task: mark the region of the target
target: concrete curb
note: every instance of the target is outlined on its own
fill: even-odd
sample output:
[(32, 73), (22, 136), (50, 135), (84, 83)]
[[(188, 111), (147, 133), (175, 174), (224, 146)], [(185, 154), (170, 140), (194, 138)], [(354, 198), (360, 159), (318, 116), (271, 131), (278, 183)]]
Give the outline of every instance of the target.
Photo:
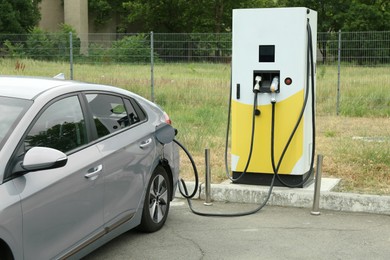
[[(354, 212), (360, 212), (390, 215), (390, 196), (372, 195), (349, 193), (332, 192), (332, 188), (336, 186), (339, 181), (338, 179), (324, 178), (321, 180), (320, 205), (320, 209)], [(259, 204), (263, 202), (269, 192), (269, 187), (265, 186), (234, 184), (227, 181), (220, 184), (211, 184), (211, 197), (213, 201), (219, 201), (241, 203), (252, 203)], [(304, 188), (296, 188), (274, 187), (268, 205), (292, 207), (310, 208), (313, 206), (314, 194), (314, 184)], [(196, 199), (205, 199), (204, 184), (200, 184)], [(193, 190), (194, 186), (193, 181), (186, 184), (189, 192)], [(182, 197), (177, 189), (176, 197)]]

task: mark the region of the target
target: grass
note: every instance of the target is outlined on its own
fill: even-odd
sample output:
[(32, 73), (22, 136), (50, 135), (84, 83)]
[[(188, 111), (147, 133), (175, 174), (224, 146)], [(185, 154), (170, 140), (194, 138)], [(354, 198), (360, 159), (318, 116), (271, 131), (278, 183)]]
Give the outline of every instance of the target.
[[(355, 67), (346, 65), (342, 65), (341, 69), (340, 84), (340, 115), (352, 117), (390, 117), (390, 66), (376, 67)], [(317, 66), (317, 114), (321, 115), (336, 114), (337, 87), (338, 73), (337, 66)]]
[(325, 176), (336, 177), (342, 179), (341, 184), (338, 188), (339, 191), (346, 191), (362, 193), (379, 194), (390, 194), (390, 118), (358, 117), (350, 117), (322, 116), (317, 119), (318, 124), (317, 129), (317, 152), (324, 155), (323, 171)]
[[(337, 66), (317, 66), (317, 152), (324, 155), (323, 176), (341, 178), (340, 191), (380, 194), (390, 194), (390, 75), (388, 66), (374, 68), (358, 67), (349, 67), (343, 64), (341, 73), (340, 104), (340, 116), (336, 116), (337, 76)], [(228, 98), (229, 94), (230, 64), (156, 64), (155, 69), (155, 101), (167, 111), (179, 133), (177, 137), (193, 154), (202, 176), (204, 172), (204, 148), (211, 148), (211, 167), (213, 183), (225, 180), (224, 157)], [(149, 65), (103, 65), (74, 65), (74, 78), (78, 80), (119, 86), (130, 90), (147, 98), (151, 96)], [(0, 59), (0, 74), (50, 76), (69, 71), (69, 64), (63, 63)], [(189, 162), (183, 154), (181, 175), (191, 180), (192, 171)], [(25, 65), (23, 70), (14, 68), (17, 62)]]

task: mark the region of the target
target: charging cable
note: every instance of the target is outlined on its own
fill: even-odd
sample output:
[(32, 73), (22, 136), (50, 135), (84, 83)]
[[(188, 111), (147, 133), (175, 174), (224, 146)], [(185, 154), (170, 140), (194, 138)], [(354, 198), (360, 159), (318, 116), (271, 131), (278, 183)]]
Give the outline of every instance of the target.
[[(194, 171), (195, 179), (195, 186), (193, 192), (189, 195), (184, 179), (180, 179), (179, 186), (179, 191), (183, 197), (187, 200), (190, 209), (195, 215), (214, 217), (236, 217), (250, 215), (256, 213), (262, 209), (268, 202), (272, 193), (273, 188), (276, 175), (273, 176), (267, 195), (265, 199), (259, 206), (252, 210), (244, 212), (230, 213), (207, 213), (198, 211), (194, 209), (192, 203), (191, 198), (193, 198), (196, 193), (198, 189), (198, 172), (194, 161), (191, 155), (185, 147), (175, 139), (173, 141), (180, 146), (187, 155), (191, 162)], [(226, 174), (228, 178), (232, 181), (237, 181), (243, 177), (246, 173), (250, 163), (252, 157), (254, 140), (255, 126), (255, 120), (257, 108), (257, 102), (258, 94), (260, 91), (261, 77), (257, 76), (255, 79), (256, 82), (253, 90), (254, 94), (253, 111), (252, 116), (252, 120), (251, 139), (249, 152), (247, 162), (244, 170), (239, 177), (235, 178), (230, 176), (228, 167), (227, 158), (227, 154), (229, 138), (230, 120), (231, 109), (232, 87), (232, 79), (230, 82), (230, 87), (228, 107), (228, 115), (226, 136), (225, 151), (225, 160)]]
[[(299, 115), (296, 123), (278, 161), (277, 165), (275, 164), (274, 145), (275, 112), (276, 100), (271, 98), (272, 109), (271, 130), (271, 158), (273, 170), (279, 182), (285, 186), (293, 188), (295, 187), (299, 187), (306, 183), (313, 173), (314, 160), (315, 152), (315, 133), (316, 129), (315, 124), (315, 107), (314, 103), (315, 99), (314, 93), (315, 89), (314, 74), (314, 65), (312, 43), (312, 37), (310, 24), (308, 21), (307, 26), (308, 39), (307, 60), (307, 84), (305, 96), (301, 111)], [(309, 92), (311, 92), (312, 110), (312, 144), (311, 159), (310, 163), (309, 172), (305, 178), (301, 182), (297, 184), (290, 184), (283, 180), (282, 179), (279, 173), (279, 169), (290, 144), (302, 120), (305, 109), (308, 102)], [(311, 83), (311, 90), (309, 89), (309, 83)], [(310, 71), (312, 76), (310, 82)]]

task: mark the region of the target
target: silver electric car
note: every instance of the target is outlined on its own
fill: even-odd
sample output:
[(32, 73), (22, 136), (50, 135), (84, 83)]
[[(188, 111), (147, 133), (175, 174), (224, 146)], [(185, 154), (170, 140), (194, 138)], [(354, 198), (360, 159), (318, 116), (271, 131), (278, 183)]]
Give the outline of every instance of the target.
[[(126, 90), (109, 86), (46, 78), (0, 76), (0, 259), (78, 259), (115, 237), (135, 227), (147, 232), (152, 232), (161, 228), (167, 218), (170, 202), (174, 195), (178, 179), (179, 159), (177, 148), (172, 141), (175, 134), (167, 127), (170, 122), (169, 116), (156, 105), (137, 95)], [(158, 138), (159, 131), (162, 131), (163, 138)]]

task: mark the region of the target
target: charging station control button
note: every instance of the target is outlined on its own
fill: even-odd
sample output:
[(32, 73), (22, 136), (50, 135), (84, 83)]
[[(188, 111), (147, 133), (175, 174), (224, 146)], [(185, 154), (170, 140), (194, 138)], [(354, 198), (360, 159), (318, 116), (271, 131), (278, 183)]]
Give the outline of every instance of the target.
[(291, 85), (292, 83), (292, 79), (290, 77), (286, 77), (288, 78), (285, 78), (284, 83), (287, 85)]

